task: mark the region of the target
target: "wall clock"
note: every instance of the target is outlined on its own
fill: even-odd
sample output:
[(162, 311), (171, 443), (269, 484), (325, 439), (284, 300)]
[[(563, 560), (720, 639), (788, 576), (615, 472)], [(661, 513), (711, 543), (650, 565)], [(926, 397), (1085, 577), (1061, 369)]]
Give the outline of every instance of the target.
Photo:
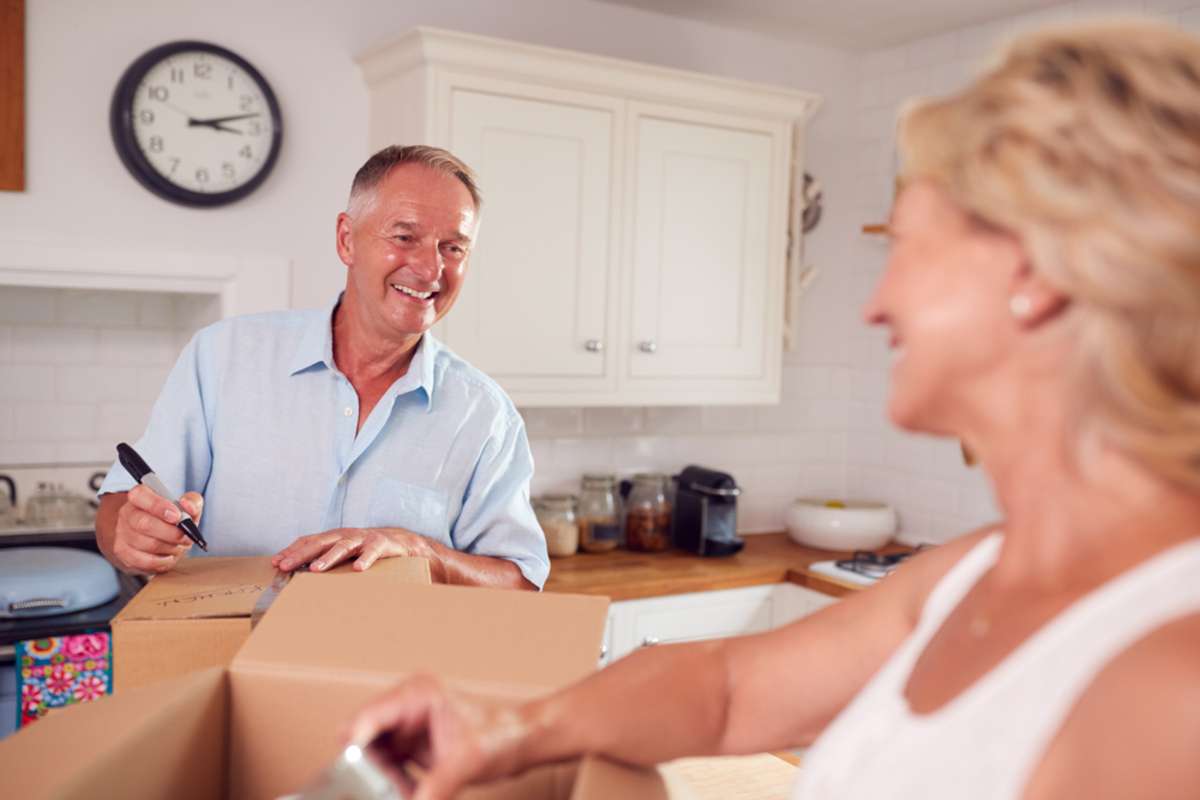
[(266, 179), (275, 164), (282, 142), (282, 122), (278, 102), (269, 84), (248, 61), (227, 49), (200, 41), (177, 41), (155, 47), (132, 63), (119, 80), (110, 107), (110, 126), (114, 144), (123, 163), (143, 186), (167, 200), (190, 206), (214, 206), (233, 202), (255, 190)]

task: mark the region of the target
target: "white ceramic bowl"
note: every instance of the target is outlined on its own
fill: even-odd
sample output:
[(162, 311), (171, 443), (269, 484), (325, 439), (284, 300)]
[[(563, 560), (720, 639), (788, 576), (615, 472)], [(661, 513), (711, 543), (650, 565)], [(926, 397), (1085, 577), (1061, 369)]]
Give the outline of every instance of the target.
[(830, 550), (867, 550), (881, 547), (895, 536), (897, 528), (897, 516), (893, 508), (883, 503), (856, 501), (844, 501), (844, 507), (829, 507), (824, 500), (798, 499), (790, 506), (785, 516), (790, 537), (801, 545)]

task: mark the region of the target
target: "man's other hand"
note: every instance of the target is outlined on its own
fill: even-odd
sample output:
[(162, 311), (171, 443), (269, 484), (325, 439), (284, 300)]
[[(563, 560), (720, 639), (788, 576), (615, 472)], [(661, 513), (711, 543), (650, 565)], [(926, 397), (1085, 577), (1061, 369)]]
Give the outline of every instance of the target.
[(311, 571), (324, 571), (354, 557), (353, 570), (365, 571), (380, 558), (403, 556), (436, 559), (431, 542), (427, 538), (399, 528), (339, 528), (316, 534), (301, 537), (273, 557), (272, 564), (282, 571), (290, 571), (309, 563)]

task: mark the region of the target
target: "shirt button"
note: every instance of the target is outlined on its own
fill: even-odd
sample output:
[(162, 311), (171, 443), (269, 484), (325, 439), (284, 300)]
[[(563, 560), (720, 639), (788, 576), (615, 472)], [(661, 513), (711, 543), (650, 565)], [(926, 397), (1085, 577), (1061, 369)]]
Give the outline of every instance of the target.
[(352, 407), (348, 406), (343, 409), (344, 416), (352, 416), (353, 412)]

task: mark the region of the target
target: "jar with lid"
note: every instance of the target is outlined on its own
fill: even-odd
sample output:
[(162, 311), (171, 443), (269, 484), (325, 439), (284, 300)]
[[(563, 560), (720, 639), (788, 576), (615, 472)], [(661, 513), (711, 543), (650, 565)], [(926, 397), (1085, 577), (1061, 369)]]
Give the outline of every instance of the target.
[(551, 557), (565, 557), (575, 555), (579, 546), (579, 528), (576, 516), (576, 498), (572, 495), (546, 495), (533, 500), (533, 506), (539, 523), (545, 536), (548, 552)]
[(34, 496), (27, 501), (25, 518), (28, 525), (39, 527), (64, 527), (81, 526), (94, 524), (93, 519), (94, 513), (86, 498), (68, 490), (60, 483), (40, 482)]
[(586, 552), (594, 553), (611, 551), (618, 546), (620, 538), (620, 523), (618, 513), (615, 487), (616, 481), (615, 476), (608, 474), (585, 474), (582, 480), (582, 489), (579, 502), (580, 547)]
[(672, 509), (666, 494), (667, 476), (659, 473), (642, 473), (634, 476), (634, 483), (627, 502), (625, 531), (627, 547), (631, 550), (654, 552), (668, 550), (671, 546), (671, 517)]

